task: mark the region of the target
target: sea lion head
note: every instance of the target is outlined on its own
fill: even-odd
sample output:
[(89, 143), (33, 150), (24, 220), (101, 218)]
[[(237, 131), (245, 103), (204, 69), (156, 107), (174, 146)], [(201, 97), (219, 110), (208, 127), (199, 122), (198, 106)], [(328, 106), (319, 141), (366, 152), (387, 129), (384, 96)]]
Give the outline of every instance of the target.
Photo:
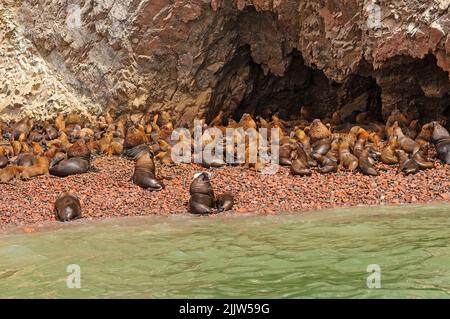
[(81, 205), (78, 197), (68, 192), (63, 192), (58, 198), (55, 202), (54, 207), (54, 211), (56, 216), (59, 221), (65, 222), (73, 220), (81, 217)]
[(201, 172), (195, 174), (190, 186), (190, 193), (191, 195), (195, 193), (210, 195), (210, 196), (214, 197), (214, 195), (212, 187), (210, 181), (211, 173), (207, 172)]

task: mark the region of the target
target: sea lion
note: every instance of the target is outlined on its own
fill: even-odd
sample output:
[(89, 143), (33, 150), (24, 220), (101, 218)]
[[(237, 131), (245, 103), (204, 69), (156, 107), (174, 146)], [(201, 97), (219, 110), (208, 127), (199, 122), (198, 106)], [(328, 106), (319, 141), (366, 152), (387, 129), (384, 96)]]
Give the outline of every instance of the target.
[(418, 143), (417, 143), (412, 139), (404, 134), (402, 130), (398, 125), (398, 122), (395, 122), (393, 126), (393, 134), (398, 138), (398, 142), (401, 148), (402, 149), (406, 152), (410, 154), (414, 154), (418, 151), (420, 147)]
[(434, 124), (432, 122), (424, 125), (422, 127), (420, 132), (415, 139), (415, 142), (419, 144), (420, 145), (426, 144), (430, 142), (431, 142), (432, 137), (434, 128)]
[(204, 172), (202, 173), (198, 173), (194, 175), (194, 178), (190, 186), (190, 190), (189, 209), (190, 213), (195, 214), (208, 214), (212, 212), (216, 202), (213, 189), (210, 180), (210, 173)]
[(54, 158), (50, 164), (49, 173), (52, 175), (60, 177), (66, 177), (71, 175), (82, 174), (87, 172), (90, 168), (90, 161), (77, 157), (67, 158), (69, 159), (59, 158)]
[(91, 152), (89, 148), (87, 147), (86, 143), (83, 139), (79, 139), (72, 144), (67, 151), (67, 157), (69, 158), (78, 157), (89, 161), (91, 158)]
[(145, 189), (152, 191), (158, 191), (163, 189), (164, 185), (156, 177), (155, 165), (153, 159), (153, 154), (149, 151), (141, 153), (135, 164), (134, 172), (132, 178), (133, 183)]
[(238, 124), (238, 126), (243, 128), (244, 130), (251, 129), (257, 129), (257, 125), (255, 121), (253, 119), (250, 114), (246, 113), (244, 113), (241, 118)]
[(403, 172), (406, 174), (413, 174), (418, 172), (419, 170), (419, 166), (416, 161), (412, 158), (409, 158), (408, 154), (403, 150), (398, 148), (395, 152), (398, 158), (399, 162), (399, 166), (398, 170), (399, 172)]
[(382, 150), (380, 158), (380, 161), (385, 164), (389, 165), (393, 165), (398, 163), (399, 162), (398, 158), (395, 153), (395, 152), (400, 146), (398, 142), (398, 138), (395, 136), (391, 136), (389, 140), (388, 145), (384, 148)]
[(292, 162), (290, 170), (293, 175), (306, 176), (311, 175), (311, 171), (308, 164), (308, 158), (305, 152), (302, 147), (298, 147), (297, 151), (295, 152), (294, 159)]
[(39, 156), (36, 161), (34, 165), (29, 167), (25, 167), (21, 173), (20, 173), (19, 177), (24, 180), (34, 177), (42, 175), (48, 175), (49, 173), (49, 166), (50, 162), (48, 158), (44, 156)]
[(7, 166), (9, 162), (9, 159), (4, 155), (0, 155), (0, 169), (1, 169)]
[(438, 157), (444, 164), (450, 164), (450, 135), (448, 131), (440, 124), (437, 122), (433, 122), (434, 129), (433, 127), (432, 141), (436, 144), (435, 145), (437, 151)]
[(339, 145), (339, 165), (351, 171), (351, 172), (355, 170), (358, 166), (359, 165), (358, 158), (357, 158), (350, 152), (349, 145), (347, 141), (342, 140)]
[(290, 165), (292, 164), (292, 160), (295, 158), (295, 154), (299, 147), (297, 143), (293, 141), (288, 141), (280, 146), (279, 149), (279, 161), (281, 165)]
[(322, 123), (320, 119), (314, 119), (306, 132), (309, 136), (311, 138), (311, 142), (314, 143), (319, 140), (323, 139), (327, 139), (331, 137), (331, 132), (328, 126)]
[(365, 175), (374, 176), (378, 176), (379, 172), (374, 168), (374, 160), (370, 157), (368, 149), (363, 149), (358, 158), (359, 162), (359, 168), (361, 172)]
[(231, 210), (234, 204), (234, 198), (232, 194), (230, 193), (225, 193), (218, 195), (216, 199), (216, 207), (219, 213), (220, 212)]
[(79, 200), (76, 196), (66, 192), (61, 194), (55, 202), (54, 207), (54, 212), (58, 220), (63, 222), (67, 222), (81, 217), (81, 204)]
[(34, 154), (30, 153), (22, 153), (17, 156), (16, 159), (13, 160), (13, 164), (17, 165), (18, 166), (28, 167), (33, 166), (36, 160), (36, 156)]
[(420, 169), (430, 169), (435, 167), (434, 163), (428, 160), (427, 157), (429, 146), (429, 144), (422, 144), (420, 148), (413, 156), (413, 158), (419, 166)]
[(15, 166), (8, 166), (0, 170), (0, 183), (7, 183), (13, 179), (17, 176), (22, 172), (24, 168), (23, 167)]

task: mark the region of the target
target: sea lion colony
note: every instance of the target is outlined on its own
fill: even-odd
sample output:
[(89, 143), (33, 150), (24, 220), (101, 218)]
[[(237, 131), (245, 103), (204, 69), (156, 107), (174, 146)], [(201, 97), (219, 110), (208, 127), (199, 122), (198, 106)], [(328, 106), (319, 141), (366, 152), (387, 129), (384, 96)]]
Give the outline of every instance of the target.
[[(91, 169), (91, 161), (97, 156), (125, 156), (135, 161), (135, 168), (130, 181), (145, 189), (156, 191), (164, 188), (163, 178), (157, 176), (155, 163), (159, 165), (173, 165), (171, 150), (175, 143), (190, 143), (181, 137), (176, 142), (170, 139), (175, 126), (167, 111), (156, 114), (142, 114), (124, 115), (114, 118), (108, 113), (94, 121), (89, 121), (76, 114), (58, 115), (54, 121), (37, 122), (27, 117), (17, 122), (0, 122), (1, 137), (0, 150), (0, 183), (7, 183), (16, 178), (27, 179), (46, 174), (62, 177), (85, 173)], [(303, 120), (285, 121), (275, 115), (268, 121), (260, 117), (255, 120), (248, 114), (244, 114), (239, 122), (224, 119), (222, 112), (208, 125), (204, 124), (203, 129), (214, 126), (223, 131), (227, 128), (258, 128), (277, 129), (280, 137), (279, 146), (280, 165), (289, 166), (292, 175), (307, 176), (314, 170), (322, 174), (334, 173), (340, 170), (357, 171), (373, 177), (379, 174), (375, 166), (376, 162), (398, 166), (398, 171), (409, 174), (434, 167), (434, 162), (429, 159), (429, 150), (435, 147), (438, 158), (445, 164), (450, 164), (450, 135), (441, 122), (421, 123), (395, 110), (389, 117), (385, 124), (369, 120), (368, 114), (360, 114), (353, 123), (341, 123), (337, 114), (332, 114), (329, 120), (316, 119), (309, 123)], [(215, 198), (213, 194), (209, 194), (207, 209), (195, 199), (202, 196), (191, 190), (191, 200), (188, 209), (193, 213), (203, 214), (228, 210), (233, 206), (233, 195), (223, 193)], [(246, 156), (243, 165), (258, 172), (266, 165), (258, 159), (255, 163), (248, 161), (249, 140), (245, 141)], [(204, 162), (203, 167), (219, 167), (227, 164), (223, 162)], [(211, 141), (211, 136), (203, 135), (204, 146)], [(225, 146), (225, 152), (234, 152)]]

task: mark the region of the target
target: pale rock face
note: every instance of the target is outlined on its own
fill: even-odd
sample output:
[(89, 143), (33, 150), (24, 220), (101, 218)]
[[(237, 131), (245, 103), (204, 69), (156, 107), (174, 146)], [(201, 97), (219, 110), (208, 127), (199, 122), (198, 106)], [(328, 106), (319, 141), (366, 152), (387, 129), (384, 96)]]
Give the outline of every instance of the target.
[(0, 4), (2, 27), (0, 33), (0, 79), (0, 117), (6, 117), (26, 113), (45, 118), (54, 116), (55, 112), (74, 110), (94, 114), (110, 108), (124, 111), (143, 110), (170, 110), (177, 119), (184, 122), (203, 115), (212, 116), (222, 109), (229, 115), (252, 108), (263, 112), (267, 109), (275, 111), (284, 105), (290, 104), (289, 113), (299, 113), (300, 106), (304, 105), (311, 115), (324, 115), (331, 110), (358, 102), (368, 89), (378, 85), (385, 117), (394, 107), (421, 113), (426, 106), (438, 114), (445, 113), (449, 91), (448, 74), (450, 67), (450, 16), (448, 12), (450, 1), (387, 0), (140, 0), (9, 0)]

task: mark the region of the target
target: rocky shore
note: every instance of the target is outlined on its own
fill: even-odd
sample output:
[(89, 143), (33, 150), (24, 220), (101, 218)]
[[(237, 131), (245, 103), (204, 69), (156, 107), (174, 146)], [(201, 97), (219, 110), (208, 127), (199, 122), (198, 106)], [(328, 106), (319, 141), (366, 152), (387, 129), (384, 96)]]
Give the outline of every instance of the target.
[[(241, 166), (228, 166), (221, 168), (207, 170), (212, 173), (211, 182), (216, 192), (232, 192), (235, 197), (235, 205), (232, 211), (226, 214), (239, 214), (249, 212), (260, 214), (275, 214), (283, 212), (303, 212), (327, 208), (408, 203), (421, 203), (437, 201), (450, 202), (450, 167), (435, 161), (436, 168), (419, 172), (413, 175), (397, 174), (397, 168), (378, 163), (376, 165), (380, 172), (380, 176), (365, 176), (360, 173), (342, 171), (332, 174), (321, 175), (314, 171), (308, 178), (289, 175), (289, 168), (281, 167), (276, 175), (265, 175)], [(163, 178), (166, 188), (159, 192), (149, 192), (133, 184), (130, 180), (135, 162), (119, 157), (110, 157), (102, 156), (93, 161), (93, 168), (89, 173), (61, 178), (50, 176), (40, 176), (27, 181), (16, 179), (9, 183), (1, 186), (0, 214), (0, 228), (15, 226), (34, 225), (49, 221), (54, 221), (53, 204), (60, 192), (64, 190), (75, 192), (80, 198), (83, 209), (83, 219), (88, 220), (114, 217), (183, 214), (187, 214), (188, 190), (192, 178), (195, 173), (206, 169), (194, 164), (183, 164), (175, 166), (157, 166), (158, 176)]]

